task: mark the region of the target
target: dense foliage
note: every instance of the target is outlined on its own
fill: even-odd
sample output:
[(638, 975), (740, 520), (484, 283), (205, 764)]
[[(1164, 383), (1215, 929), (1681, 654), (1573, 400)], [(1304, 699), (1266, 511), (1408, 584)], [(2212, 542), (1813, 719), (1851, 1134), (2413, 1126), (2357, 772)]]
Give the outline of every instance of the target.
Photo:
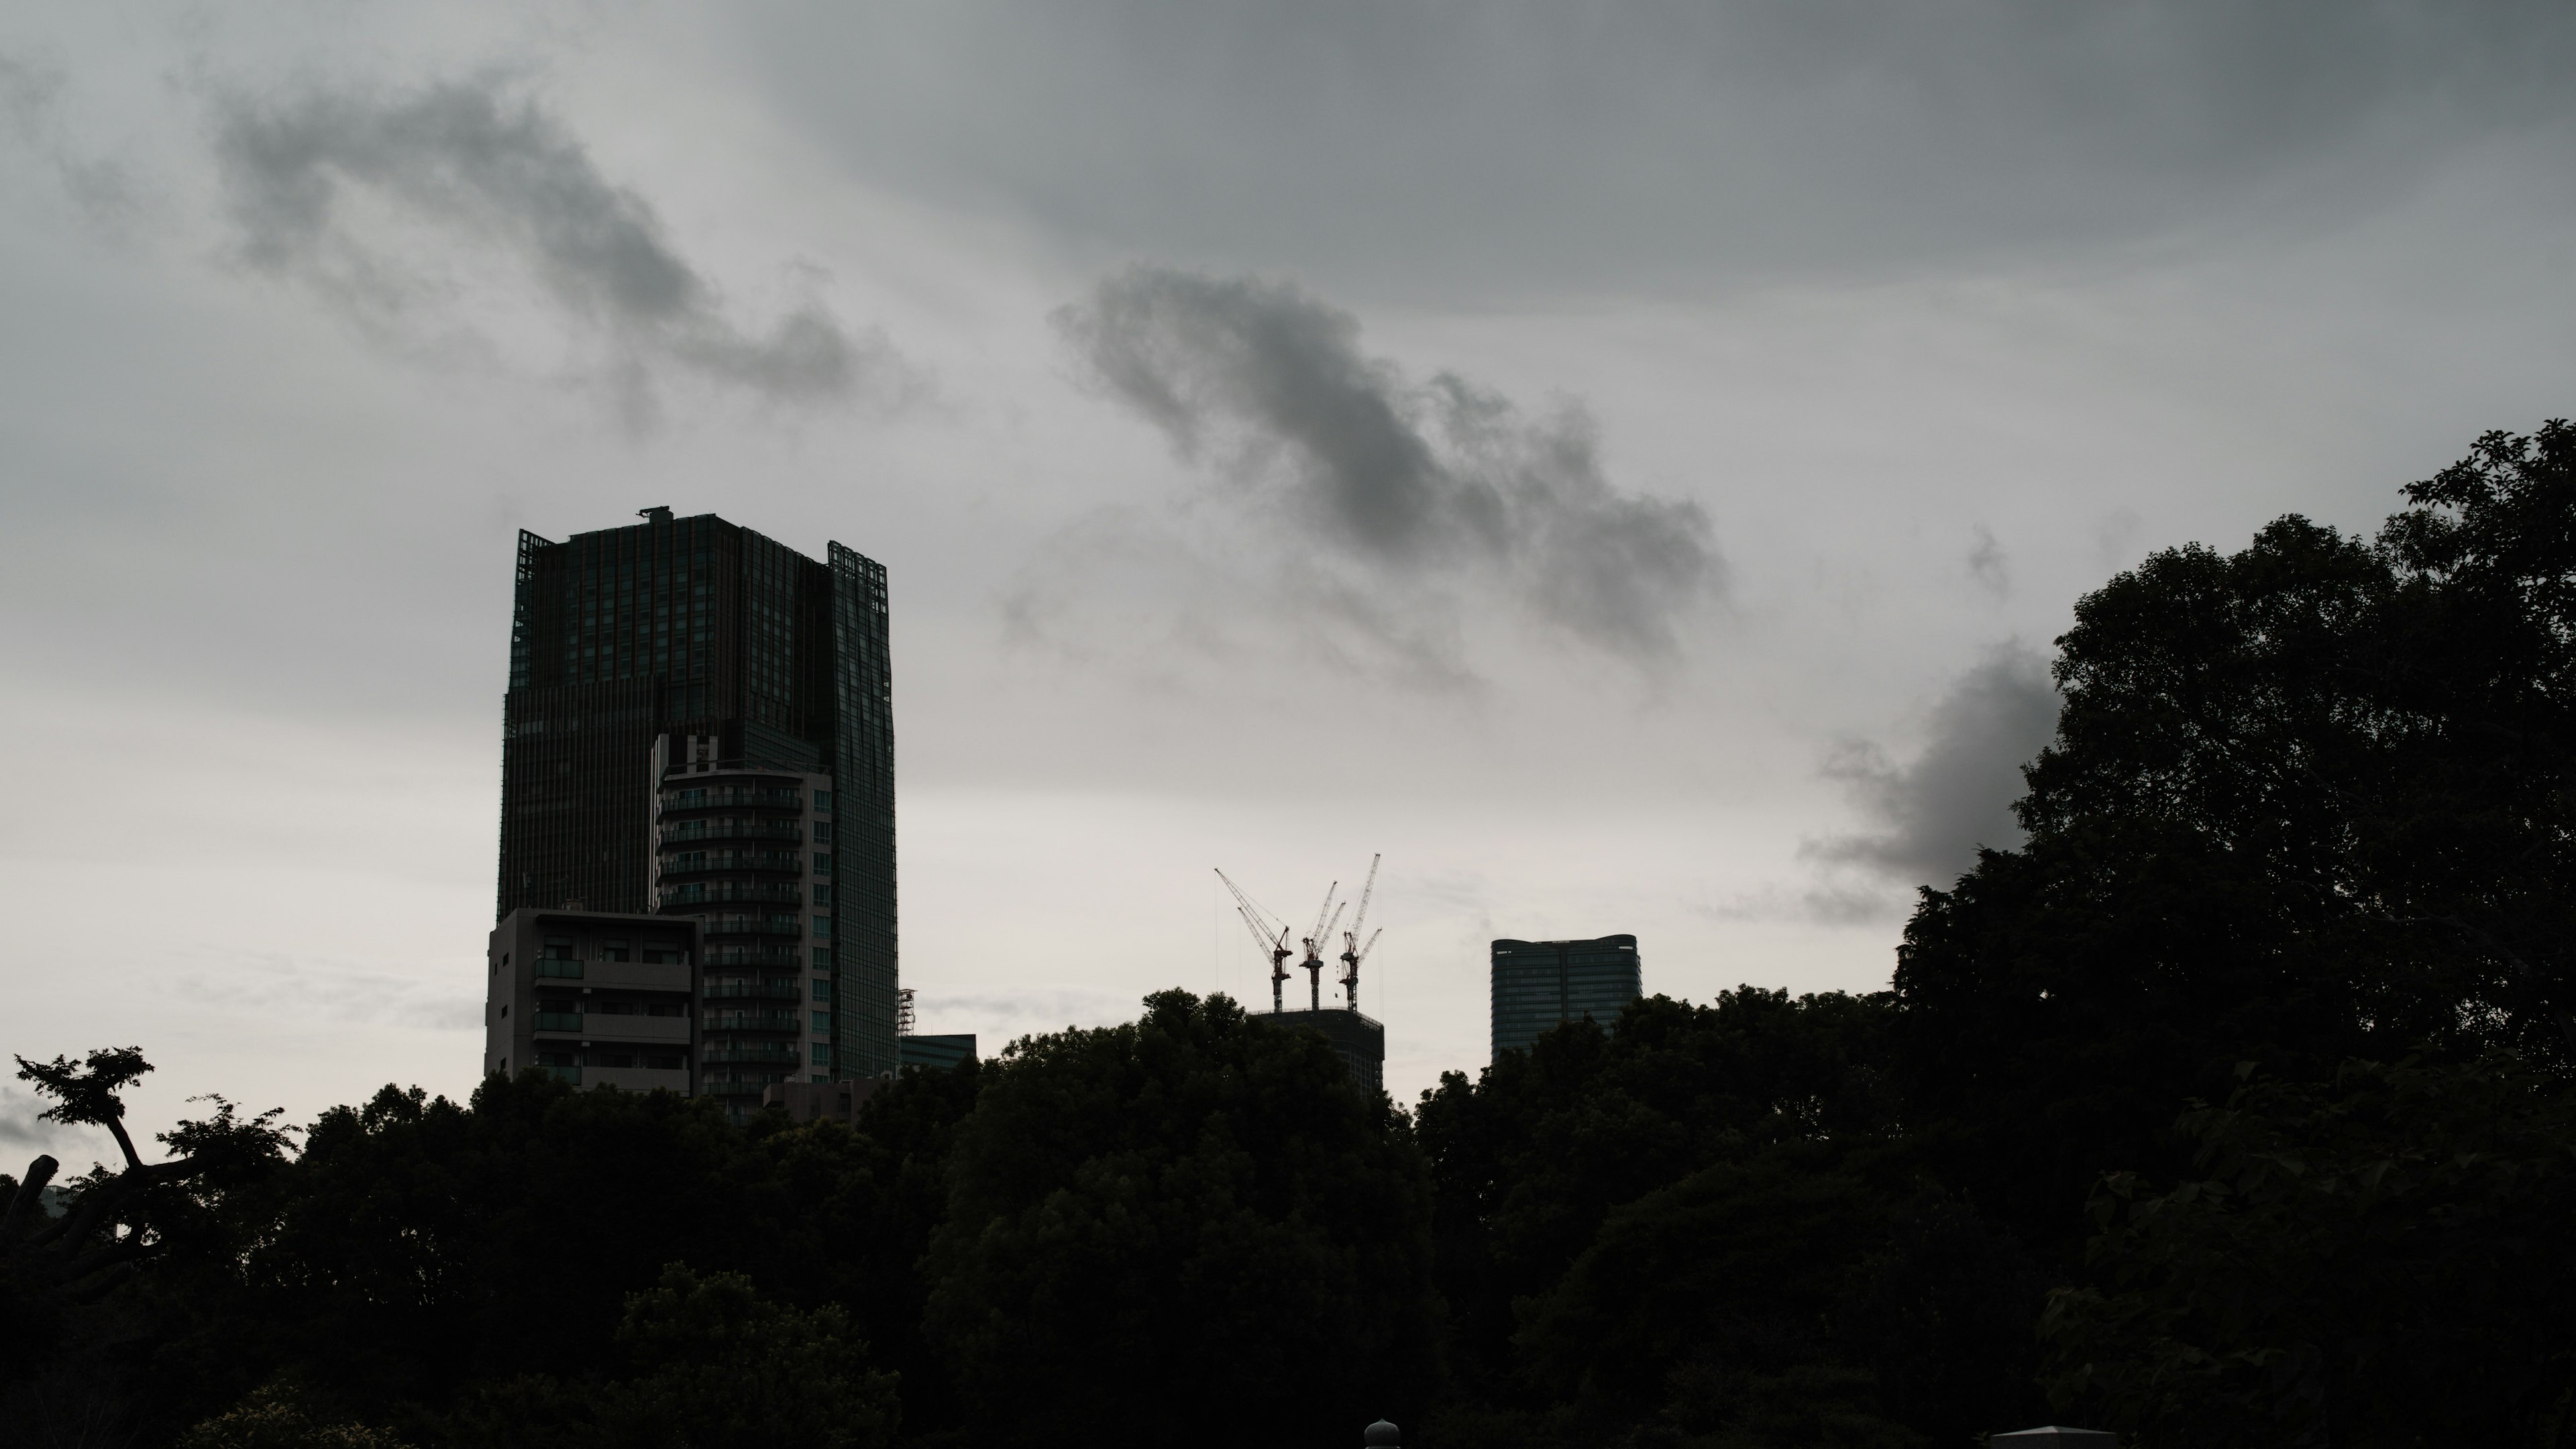
[(2029, 838), (1919, 901), (1887, 993), (1796, 996), (1748, 986), (1701, 1005), (1649, 997), (1612, 1024), (1575, 1023), (1402, 1109), (1359, 1092), (1322, 1040), (1177, 991), (1151, 997), (1134, 1023), (1029, 1038), (986, 1064), (907, 1075), (869, 1100), (858, 1125), (728, 1124), (705, 1103), (495, 1078), (462, 1104), (390, 1087), (295, 1134), (219, 1100), (146, 1164), (121, 1127), (121, 1094), (149, 1065), (130, 1047), (20, 1066), (60, 1119), (109, 1128), (126, 1160), (57, 1186), (51, 1158), (0, 1184), (0, 1443), (172, 1445), (1055, 1446), (1192, 1436), (1256, 1446), (1344, 1444), (1383, 1414), (1428, 1446), (1950, 1446), (2046, 1420), (2105, 1423), (2142, 1445), (2558, 1444), (2576, 1411), (2576, 1083), (2576, 431), (2554, 422), (2529, 438), (2490, 434), (2369, 540), (2285, 517), (2232, 556), (2194, 546), (2159, 553), (2081, 601), (2055, 667), (2065, 709), (2017, 807)]

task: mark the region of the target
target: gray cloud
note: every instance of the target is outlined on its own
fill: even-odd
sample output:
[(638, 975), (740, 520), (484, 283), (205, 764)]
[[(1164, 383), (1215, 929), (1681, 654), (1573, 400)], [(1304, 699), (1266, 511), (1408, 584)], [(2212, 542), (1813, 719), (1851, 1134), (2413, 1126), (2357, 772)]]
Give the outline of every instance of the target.
[(1928, 6), (1901, 0), (1648, 0), (1603, 8), (1521, 0), (1400, 0), (1357, 6), (1267, 0), (1213, 7), (1135, 0), (1071, 8), (1035, 0), (961, 0), (940, 6), (744, 7), (747, 46), (775, 75), (782, 102), (832, 138), (854, 171), (958, 205), (1007, 208), (1087, 250), (1218, 258), (1411, 295), (1552, 287), (1618, 291), (1673, 274), (1823, 275), (1988, 264), (2226, 228), (2308, 224), (2380, 205), (2486, 141), (2563, 129), (2575, 104), (2576, 9), (2542, 0), (2383, 0), (2327, 6), (2283, 0), (2148, 0), (2113, 6), (1974, 0)]
[(59, 112), (67, 79), (60, 69), (19, 56), (0, 52), (0, 134), (44, 158), (86, 230), (95, 238), (112, 242), (125, 241), (146, 209), (143, 193), (126, 166), (113, 158), (82, 152), (65, 135)]
[[(1532, 418), (1501, 396), (1447, 372), (1419, 384), (1360, 350), (1358, 320), (1288, 283), (1137, 265), (1104, 280), (1087, 302), (1059, 310), (1055, 321), (1109, 391), (1157, 425), (1185, 458), (1212, 464), (1250, 500), (1365, 577), (1412, 583), (1450, 579), (1494, 585), (1537, 617), (1594, 646), (1640, 661), (1673, 653), (1679, 616), (1722, 588), (1725, 568), (1697, 503), (1619, 493), (1602, 476), (1592, 421), (1572, 404)], [(1337, 606), (1363, 618), (1370, 601), (1354, 592)]]
[(1966, 556), (1966, 566), (1971, 579), (1999, 599), (2009, 596), (2011, 586), (2008, 557), (1989, 528), (1981, 524), (1974, 526), (1971, 546)]
[(214, 1009), (282, 1018), (349, 1024), (388, 1025), (446, 1031), (473, 1031), (482, 1027), (484, 1006), (480, 999), (456, 992), (452, 981), (428, 981), (346, 960), (295, 958), (275, 953), (256, 953), (228, 962), (220, 973), (192, 973), (175, 978), (169, 989), (179, 998)]
[(741, 329), (724, 314), (714, 288), (674, 247), (649, 201), (603, 177), (582, 144), (546, 111), (491, 84), (448, 83), (401, 96), (314, 89), (267, 103), (234, 97), (218, 107), (216, 143), (241, 259), (255, 269), (300, 278), (371, 327), (386, 327), (438, 297), (444, 285), (405, 263), (401, 241), (385, 235), (386, 211), (483, 243), (520, 265), (562, 314), (603, 337), (617, 350), (631, 402), (645, 402), (648, 370), (670, 366), (786, 402), (817, 402), (904, 388), (903, 368), (879, 335), (849, 330), (818, 304), (807, 303), (758, 334)]
[(1977, 847), (2010, 848), (2024, 839), (2009, 806), (2025, 792), (2020, 770), (2054, 735), (2059, 702), (2044, 659), (2025, 646), (2010, 644), (1997, 649), (1961, 677), (1931, 713), (1929, 740), (1915, 760), (1899, 767), (1875, 744), (1851, 741), (1837, 748), (1824, 772), (1844, 784), (1878, 829), (1812, 842), (1803, 852), (1812, 859), (1859, 866), (1904, 883), (1945, 884), (1974, 864)]
[[(107, 1135), (94, 1128), (68, 1126), (38, 1119), (52, 1102), (14, 1083), (0, 1083), (0, 1150), (13, 1156), (52, 1153), (68, 1161), (74, 1153), (93, 1152), (107, 1143)], [(25, 1162), (0, 1160), (0, 1170), (15, 1175), (23, 1169)]]

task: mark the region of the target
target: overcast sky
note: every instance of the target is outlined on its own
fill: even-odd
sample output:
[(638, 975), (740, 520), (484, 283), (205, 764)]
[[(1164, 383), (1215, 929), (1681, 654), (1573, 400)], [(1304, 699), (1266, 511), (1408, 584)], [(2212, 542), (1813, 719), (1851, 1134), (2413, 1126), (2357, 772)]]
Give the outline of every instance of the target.
[[(21, 768), (0, 901), (12, 923), (4, 1048), (35, 1056), (134, 1042), (160, 1064), (137, 1113), (157, 1128), (206, 1090), (302, 1116), (394, 1080), (461, 1095), (478, 1071), (513, 539), (621, 525), (647, 504), (719, 513), (816, 557), (836, 538), (887, 564), (895, 607), (903, 972), (929, 1029), (984, 1037), (1122, 1019), (1159, 986), (1265, 995), (1260, 958), (1217, 900), (1214, 865), (1290, 916), (1385, 853), (1363, 1007), (1386, 1022), (1397, 1098), (1486, 1061), (1486, 941), (1635, 932), (1651, 991), (1883, 987), (1912, 890), (2013, 839), (2007, 805), (2053, 721), (2048, 652), (2076, 597), (2158, 546), (2235, 545), (2283, 511), (2366, 529), (2480, 433), (2568, 413), (2576, 382), (2576, 10), (2557, 4), (1809, 0), (1587, 5), (1429, 0), (645, 4), (95, 4), (0, 16), (0, 675)], [(0, 1096), (0, 1147), (97, 1145), (40, 1131), (17, 1089)]]

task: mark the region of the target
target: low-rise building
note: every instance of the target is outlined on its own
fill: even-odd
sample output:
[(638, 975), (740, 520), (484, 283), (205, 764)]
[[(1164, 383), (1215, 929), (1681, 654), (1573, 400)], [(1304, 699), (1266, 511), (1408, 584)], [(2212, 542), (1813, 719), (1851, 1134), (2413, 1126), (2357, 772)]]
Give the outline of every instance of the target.
[(696, 921), (652, 916), (521, 907), (505, 917), (489, 936), (485, 1073), (511, 1076), (536, 1066), (584, 1089), (613, 1085), (629, 1090), (665, 1089), (692, 1094), (697, 1023), (694, 1012), (700, 943)]

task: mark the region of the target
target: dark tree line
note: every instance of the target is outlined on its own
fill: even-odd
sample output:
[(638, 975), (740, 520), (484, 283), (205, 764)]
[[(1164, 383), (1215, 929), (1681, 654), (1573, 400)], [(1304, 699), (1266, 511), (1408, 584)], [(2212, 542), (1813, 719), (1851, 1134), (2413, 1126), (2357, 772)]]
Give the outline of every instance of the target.
[(2060, 730), (2026, 772), (2025, 842), (1921, 897), (1886, 993), (1639, 1001), (1609, 1030), (1578, 1023), (1402, 1109), (1356, 1091), (1324, 1042), (1178, 991), (1151, 996), (1135, 1023), (1034, 1037), (986, 1064), (907, 1076), (868, 1102), (857, 1130), (771, 1118), (736, 1129), (701, 1102), (492, 1079), (463, 1104), (393, 1088), (294, 1132), (218, 1100), (146, 1163), (122, 1127), (121, 1093), (149, 1066), (130, 1048), (20, 1066), (62, 1121), (106, 1127), (124, 1161), (61, 1184), (51, 1158), (0, 1184), (0, 1445), (1061, 1446), (1197, 1437), (1257, 1446), (1345, 1444), (1382, 1414), (1427, 1446), (1950, 1446), (2046, 1420), (2104, 1423), (2144, 1446), (2559, 1444), (2576, 1403), (2576, 575), (2576, 431), (2554, 422), (2530, 437), (2488, 435), (2368, 539), (2284, 517), (2235, 554), (2173, 548), (2087, 595), (2059, 646)]

